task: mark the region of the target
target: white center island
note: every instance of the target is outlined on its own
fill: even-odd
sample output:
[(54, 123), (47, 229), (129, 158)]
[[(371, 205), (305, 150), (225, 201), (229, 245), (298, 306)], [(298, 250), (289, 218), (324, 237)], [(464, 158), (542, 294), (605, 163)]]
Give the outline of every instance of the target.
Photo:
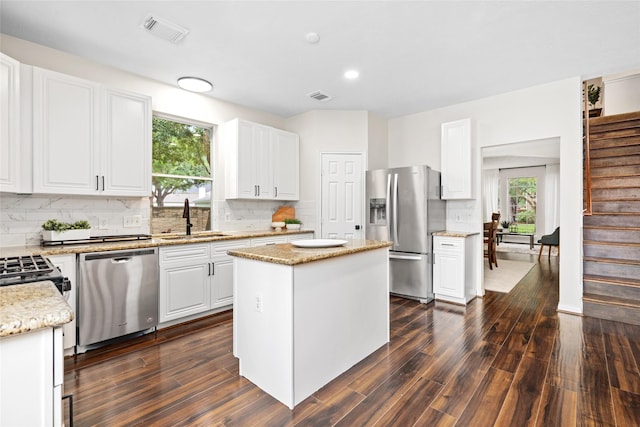
[(388, 249), (392, 242), (352, 240), (342, 246), (326, 248), (298, 248), (289, 243), (263, 247), (235, 249), (228, 252), (234, 259), (234, 278), (233, 335), (234, 355), (239, 358), (239, 373), (291, 409), (313, 393), (389, 341), (389, 282)]

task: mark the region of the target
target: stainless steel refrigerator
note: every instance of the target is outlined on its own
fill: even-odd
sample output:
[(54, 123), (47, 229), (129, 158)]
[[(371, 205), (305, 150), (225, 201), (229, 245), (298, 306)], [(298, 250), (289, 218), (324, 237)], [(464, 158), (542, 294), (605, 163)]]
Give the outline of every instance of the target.
[(445, 230), (446, 201), (441, 200), (440, 173), (427, 166), (414, 166), (399, 168), (367, 171), (366, 187), (368, 208), (366, 231), (366, 239), (394, 241), (390, 253), (390, 289), (393, 294), (418, 300), (425, 303), (433, 300), (432, 263), (432, 232)]

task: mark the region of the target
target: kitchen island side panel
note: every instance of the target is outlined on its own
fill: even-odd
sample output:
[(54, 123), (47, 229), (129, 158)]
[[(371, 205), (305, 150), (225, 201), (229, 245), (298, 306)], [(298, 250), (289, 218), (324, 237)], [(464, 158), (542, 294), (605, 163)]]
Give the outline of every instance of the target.
[(269, 394), (288, 406), (293, 408), (293, 310), (292, 267), (241, 258), (234, 258), (234, 311), (235, 333), (233, 338), (239, 363), (239, 373)]
[(240, 361), (240, 374), (289, 407), (293, 407), (389, 341), (389, 303), (388, 248), (378, 249), (292, 266), (240, 258), (234, 258), (234, 278), (236, 291), (234, 295), (234, 343), (236, 354)]
[(384, 248), (295, 266), (294, 271), (294, 371), (295, 405), (369, 355), (389, 341), (389, 294), (388, 249)]

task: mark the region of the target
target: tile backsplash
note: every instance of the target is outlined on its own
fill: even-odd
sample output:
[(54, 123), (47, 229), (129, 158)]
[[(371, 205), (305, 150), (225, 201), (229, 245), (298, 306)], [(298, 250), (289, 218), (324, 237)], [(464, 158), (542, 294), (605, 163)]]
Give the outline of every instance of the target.
[[(0, 247), (34, 245), (39, 245), (41, 241), (41, 226), (47, 219), (55, 219), (65, 222), (74, 222), (80, 220), (87, 220), (92, 225), (91, 236), (97, 236), (104, 235), (149, 233), (149, 225), (150, 211), (149, 198), (100, 198), (81, 196), (38, 195), (20, 195), (5, 193), (0, 193)], [(124, 218), (140, 215), (141, 222), (139, 227), (124, 227)]]
[[(64, 222), (87, 221), (92, 225), (91, 236), (127, 234), (151, 234), (150, 217), (151, 211), (149, 198), (110, 198), (79, 196), (41, 195), (19, 195), (8, 193), (0, 193), (0, 247), (39, 245), (41, 241), (41, 226), (47, 219), (56, 219)], [(271, 217), (280, 205), (293, 205), (276, 201), (218, 200), (213, 203), (212, 229), (227, 231), (237, 231), (264, 230), (271, 228)], [(293, 204), (296, 208), (296, 216), (302, 221), (304, 229), (313, 229), (315, 225), (315, 203), (298, 202)], [(125, 218), (140, 216), (141, 222), (139, 227), (124, 227)]]

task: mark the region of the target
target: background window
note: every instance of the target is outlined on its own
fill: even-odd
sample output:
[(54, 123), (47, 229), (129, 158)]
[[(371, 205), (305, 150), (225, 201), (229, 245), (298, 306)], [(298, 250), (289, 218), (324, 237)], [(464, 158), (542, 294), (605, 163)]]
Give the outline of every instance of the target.
[(536, 227), (537, 186), (537, 179), (534, 177), (521, 177), (517, 178), (508, 178), (508, 192), (509, 198), (508, 202), (509, 216), (508, 220), (517, 224), (517, 232), (524, 233), (535, 233)]
[(212, 128), (205, 125), (158, 116), (154, 116), (152, 137), (153, 163), (152, 170), (151, 233), (185, 232), (185, 221), (182, 217), (185, 199), (188, 199), (191, 207), (191, 215), (192, 231), (211, 230), (211, 211), (213, 179), (211, 148)]

